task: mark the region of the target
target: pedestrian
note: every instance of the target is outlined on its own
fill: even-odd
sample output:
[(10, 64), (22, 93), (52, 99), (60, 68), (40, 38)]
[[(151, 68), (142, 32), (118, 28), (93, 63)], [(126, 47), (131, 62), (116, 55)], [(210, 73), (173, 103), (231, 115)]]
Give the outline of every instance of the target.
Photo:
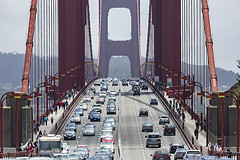
[(0, 158), (3, 158), (1, 151), (0, 152)]
[(227, 156), (228, 158), (232, 158), (232, 153), (230, 149), (231, 148), (227, 148)]
[(209, 157), (210, 156), (211, 146), (212, 148), (211, 142), (209, 142), (207, 147), (208, 153)]
[(55, 108), (55, 115), (57, 115), (57, 112), (58, 108), (56, 106)]
[(42, 115), (41, 119), (41, 123), (43, 126), (44, 122), (44, 119)]
[(46, 130), (44, 130), (43, 136), (47, 136)]
[(169, 101), (170, 107), (172, 104), (172, 100)]
[(62, 102), (63, 109), (65, 110), (65, 103)]
[(31, 145), (29, 143), (28, 147), (28, 151), (31, 152), (33, 151), (33, 149)]
[(54, 119), (52, 115), (51, 119), (51, 123), (53, 126), (53, 121)]
[(197, 129), (199, 129), (199, 120), (196, 120), (195, 124)]
[(47, 126), (48, 117), (46, 117), (44, 118), (45, 124)]
[(182, 119), (185, 123), (185, 113), (183, 111), (182, 115)]
[(21, 151), (25, 151), (25, 147), (23, 143), (21, 143), (19, 151), (20, 150)]
[(66, 104), (66, 109), (68, 106), (68, 101), (66, 101), (65, 106)]
[(198, 139), (198, 131), (197, 127), (194, 131), (195, 137), (197, 141)]
[(28, 141), (28, 147), (29, 145), (33, 146), (33, 144), (30, 138)]
[(35, 122), (34, 126), (34, 130), (35, 136), (37, 134), (38, 126)]
[(53, 106), (51, 106), (50, 110), (51, 108), (51, 114), (53, 114), (54, 108), (53, 110)]
[(40, 138), (42, 135), (42, 131), (40, 130), (38, 135), (39, 135)]

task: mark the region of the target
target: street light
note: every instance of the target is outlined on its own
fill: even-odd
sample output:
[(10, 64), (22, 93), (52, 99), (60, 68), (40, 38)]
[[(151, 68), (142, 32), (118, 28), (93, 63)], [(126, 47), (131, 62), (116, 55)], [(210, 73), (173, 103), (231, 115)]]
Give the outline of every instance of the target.
[[(8, 92), (6, 93), (1, 97), (0, 102), (0, 107), (1, 121), (1, 153), (3, 153), (3, 104), (4, 100), (6, 100), (8, 98), (14, 98), (12, 97), (16, 98), (20, 97), (20, 94), (12, 92)], [(10, 97), (6, 96), (10, 94)]]

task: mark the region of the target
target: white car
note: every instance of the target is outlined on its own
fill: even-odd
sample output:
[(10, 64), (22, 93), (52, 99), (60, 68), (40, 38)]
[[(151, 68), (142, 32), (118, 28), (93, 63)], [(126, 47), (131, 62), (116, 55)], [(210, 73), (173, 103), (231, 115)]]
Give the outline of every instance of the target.
[(109, 96), (109, 100), (112, 99), (115, 101), (116, 101), (116, 96), (111, 94)]
[(91, 97), (89, 96), (84, 96), (83, 101), (83, 103), (87, 102), (91, 102)]
[(88, 109), (88, 105), (85, 103), (80, 103), (79, 107), (84, 109), (86, 111)]
[(107, 94), (106, 91), (100, 91), (99, 96), (100, 97), (106, 97)]
[(203, 154), (199, 151), (201, 150), (188, 150), (184, 156), (183, 159), (186, 160), (199, 160), (202, 155)]
[(113, 143), (111, 142), (102, 142), (100, 145), (100, 149), (104, 149), (102, 148), (107, 149), (109, 149), (113, 152), (111, 153), (115, 153), (115, 147)]
[(117, 92), (113, 90), (110, 92), (110, 95), (115, 95), (116, 97), (117, 93)]

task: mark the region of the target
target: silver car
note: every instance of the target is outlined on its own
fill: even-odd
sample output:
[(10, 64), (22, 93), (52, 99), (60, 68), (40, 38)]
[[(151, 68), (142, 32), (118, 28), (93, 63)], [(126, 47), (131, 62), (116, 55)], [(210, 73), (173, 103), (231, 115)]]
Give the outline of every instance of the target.
[(184, 148), (178, 148), (175, 152), (174, 156), (174, 160), (180, 159), (184, 159), (183, 158), (188, 149)]
[(104, 122), (102, 125), (102, 127), (106, 126), (107, 127), (112, 127), (113, 129), (114, 130), (115, 130), (115, 126), (111, 123), (113, 122)]
[(84, 96), (83, 100), (83, 104), (85, 102), (91, 102), (91, 97), (87, 95), (88, 96)]
[(149, 122), (146, 122), (142, 124), (142, 132), (146, 131), (153, 132), (153, 124)]
[(70, 119), (70, 122), (74, 122), (80, 124), (81, 124), (81, 118), (79, 114), (73, 114)]
[(160, 137), (161, 137), (158, 132), (153, 132), (155, 133), (150, 133), (146, 136), (145, 137), (147, 138), (146, 143), (146, 147), (147, 149), (150, 145), (154, 145), (158, 147), (159, 149), (161, 146), (161, 141)]
[(115, 153), (115, 145), (111, 142), (102, 142), (100, 145), (100, 149), (109, 149), (113, 152), (111, 153)]
[(159, 124), (167, 124), (165, 123), (169, 124), (170, 122), (169, 117), (166, 115), (162, 115), (164, 116), (159, 117)]
[(112, 117), (106, 117), (104, 121), (104, 122), (108, 122), (112, 123), (113, 129), (115, 129), (116, 125), (116, 120)]
[(86, 111), (88, 108), (88, 104), (86, 103), (80, 103), (79, 108), (82, 108)]
[(202, 155), (203, 154), (199, 151), (201, 150), (188, 150), (184, 156), (183, 159), (186, 160), (199, 160)]
[(83, 136), (95, 136), (95, 127), (87, 126), (86, 125), (83, 129), (82, 134), (83, 132)]
[(101, 134), (100, 138), (100, 142), (102, 142), (102, 140), (106, 137), (112, 137), (113, 139), (113, 135), (111, 131), (102, 131)]

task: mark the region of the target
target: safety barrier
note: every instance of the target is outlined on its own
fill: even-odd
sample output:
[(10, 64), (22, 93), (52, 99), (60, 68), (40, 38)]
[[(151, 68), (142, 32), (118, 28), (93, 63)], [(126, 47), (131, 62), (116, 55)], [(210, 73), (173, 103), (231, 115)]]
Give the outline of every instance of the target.
[[(118, 148), (119, 160), (122, 160), (123, 159), (122, 155), (122, 151), (121, 138), (121, 132), (122, 128), (121, 123), (121, 109), (120, 108), (121, 104), (121, 100), (120, 103), (118, 105), (118, 109), (119, 113), (118, 118)], [(121, 98), (121, 90), (119, 90), (119, 101)]]
[(82, 88), (81, 89), (73, 100), (71, 104), (67, 107), (66, 108), (65, 112), (63, 112), (61, 117), (60, 117), (58, 121), (55, 125), (56, 126), (52, 128), (49, 133), (59, 134), (62, 129), (66, 123), (70, 116), (74, 110), (77, 103), (79, 103), (84, 94), (90, 87), (97, 78), (93, 79), (87, 84)]

